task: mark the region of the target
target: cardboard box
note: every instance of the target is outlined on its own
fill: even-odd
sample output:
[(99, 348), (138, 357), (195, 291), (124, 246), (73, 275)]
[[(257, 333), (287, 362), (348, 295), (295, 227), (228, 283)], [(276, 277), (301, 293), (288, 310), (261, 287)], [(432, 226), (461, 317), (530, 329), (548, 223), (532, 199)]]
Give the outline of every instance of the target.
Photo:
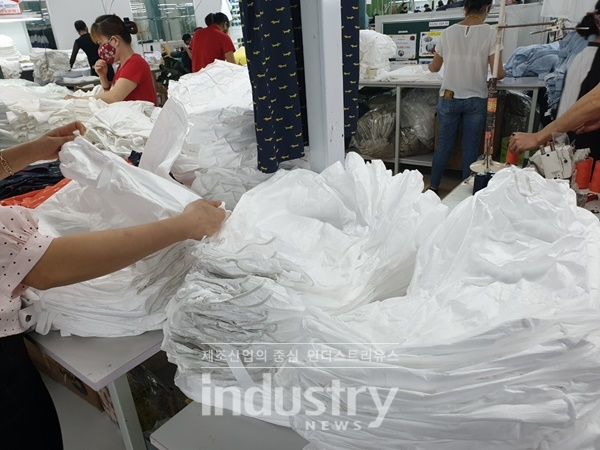
[(34, 343), (27, 339), (25, 339), (26, 348), (31, 359), (38, 370), (64, 386), (77, 395), (101, 411), (103, 410), (102, 402), (99, 394), (80, 380), (74, 375), (47, 355)]

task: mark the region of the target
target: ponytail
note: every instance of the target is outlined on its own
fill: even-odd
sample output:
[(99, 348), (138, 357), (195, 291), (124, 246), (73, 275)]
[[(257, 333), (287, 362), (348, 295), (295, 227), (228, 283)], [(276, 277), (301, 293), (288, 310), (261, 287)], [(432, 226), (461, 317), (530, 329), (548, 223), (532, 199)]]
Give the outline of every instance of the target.
[(209, 26), (213, 24), (220, 25), (226, 24), (229, 25), (229, 19), (224, 13), (218, 12), (216, 13), (212, 13), (208, 14), (205, 18), (205, 22), (207, 26)]

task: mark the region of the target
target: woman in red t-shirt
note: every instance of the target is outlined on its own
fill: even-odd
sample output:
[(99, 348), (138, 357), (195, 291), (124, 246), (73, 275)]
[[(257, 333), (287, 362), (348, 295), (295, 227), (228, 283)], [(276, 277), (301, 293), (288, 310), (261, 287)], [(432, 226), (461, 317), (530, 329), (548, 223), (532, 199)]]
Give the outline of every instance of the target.
[[(115, 15), (102, 15), (97, 18), (91, 28), (92, 39), (99, 44), (98, 54), (100, 58), (95, 64), (94, 68), (100, 79), (103, 92), (94, 96), (108, 103), (133, 100), (142, 100), (150, 102), (156, 105), (157, 100), (154, 81), (149, 65), (142, 56), (134, 52), (131, 46), (131, 34), (136, 34), (138, 30), (136, 24), (127, 19), (123, 20)], [(107, 77), (108, 69), (108, 64), (118, 63), (118, 67), (111, 84)]]
[(205, 17), (205, 22), (208, 28), (198, 28), (194, 33), (191, 44), (192, 58), (192, 72), (197, 72), (218, 59), (235, 64), (235, 60), (234, 56), (235, 48), (231, 38), (227, 35), (230, 25), (228, 17), (224, 14), (220, 13), (212, 13)]

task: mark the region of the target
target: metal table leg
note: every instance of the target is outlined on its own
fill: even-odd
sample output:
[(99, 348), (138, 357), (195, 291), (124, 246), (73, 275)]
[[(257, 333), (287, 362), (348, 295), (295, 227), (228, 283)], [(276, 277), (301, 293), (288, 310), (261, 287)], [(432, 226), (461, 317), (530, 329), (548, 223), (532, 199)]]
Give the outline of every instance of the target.
[(141, 428), (133, 400), (126, 373), (107, 386), (116, 415), (122, 436), (127, 450), (145, 450), (146, 448)]
[[(535, 116), (538, 98), (539, 92), (539, 88), (534, 88), (533, 91), (531, 103), (530, 111), (527, 124), (527, 133), (532, 133), (534, 125), (535, 120)], [(525, 151), (524, 156), (525, 160), (529, 159), (530, 155), (530, 151)]]
[(400, 141), (401, 119), (401, 87), (397, 85), (396, 90), (396, 111), (395, 130), (394, 153), (394, 170), (393, 174), (396, 175), (399, 171)]
[(538, 99), (539, 92), (539, 88), (534, 88), (533, 91), (530, 111), (527, 124), (527, 133), (532, 133), (534, 125), (535, 119), (536, 108)]

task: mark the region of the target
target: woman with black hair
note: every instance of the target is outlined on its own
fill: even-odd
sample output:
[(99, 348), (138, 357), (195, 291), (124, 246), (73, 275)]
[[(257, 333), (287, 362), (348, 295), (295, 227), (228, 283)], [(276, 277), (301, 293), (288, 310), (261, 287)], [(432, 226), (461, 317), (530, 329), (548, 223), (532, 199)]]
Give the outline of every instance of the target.
[[(455, 143), (459, 128), (462, 124), (462, 175), (464, 179), (471, 175), (470, 165), (478, 158), (487, 112), (487, 88), (488, 64), (491, 70), (494, 64), (496, 41), (496, 31), (486, 24), (485, 20), (492, 6), (492, 0), (466, 0), (464, 3), (465, 19), (457, 24), (451, 26), (443, 31), (435, 49), (433, 62), (429, 65), (430, 72), (438, 72), (444, 64), (444, 74), (437, 108), (438, 140), (433, 159), (430, 186), (430, 190), (437, 191)], [(498, 79), (504, 78), (505, 72), (501, 64), (498, 73)]]
[[(97, 97), (110, 103), (118, 101), (137, 100), (142, 100), (150, 102), (156, 105), (157, 100), (153, 77), (149, 65), (142, 56), (134, 52), (131, 46), (132, 39), (130, 35), (138, 33), (137, 25), (126, 18), (123, 20), (115, 15), (102, 15), (97, 18), (91, 29), (92, 38), (101, 45), (98, 50), (100, 59), (97, 61), (95, 69), (101, 80), (104, 92)], [(112, 84), (107, 79), (108, 65), (119, 63)]]
[[(580, 98), (589, 92), (600, 83), (600, 33), (600, 0), (595, 4), (595, 11), (588, 13), (577, 26), (579, 35), (587, 39), (594, 38), (583, 51), (576, 56), (571, 63), (566, 74), (564, 87), (558, 109), (557, 118), (562, 115)], [(590, 148), (592, 157), (596, 160), (600, 160), (600, 130), (588, 133), (577, 135), (575, 142), (576, 148)]]
[[(136, 100), (147, 101), (157, 105), (157, 99), (154, 81), (149, 65), (141, 55), (135, 53), (131, 45), (132, 40), (131, 35), (138, 32), (137, 25), (126, 18), (123, 20), (118, 16), (112, 14), (99, 16), (95, 21), (91, 28), (92, 39), (99, 44), (98, 53), (99, 58), (94, 67), (100, 79), (103, 92), (94, 96), (108, 103)], [(109, 66), (115, 63), (119, 65), (111, 83), (108, 78)], [(68, 96), (65, 98), (88, 98)]]
[[(70, 59), (70, 67), (72, 68), (76, 60), (77, 55), (80, 49), (84, 51), (87, 57), (90, 67), (91, 75), (95, 76), (97, 75), (94, 69), (96, 63), (99, 58), (98, 53), (98, 44), (93, 41), (88, 31), (88, 28), (85, 22), (81, 20), (74, 21), (74, 26), (79, 35), (79, 38), (75, 40)], [(110, 65), (107, 76), (109, 81), (112, 81), (114, 75), (114, 71)]]
[(208, 27), (197, 29), (194, 33), (192, 43), (192, 72), (196, 72), (202, 69), (216, 60), (223, 60), (235, 64), (235, 60), (234, 56), (235, 48), (231, 39), (227, 34), (230, 24), (228, 17), (224, 14), (220, 12), (208, 14), (204, 20)]

